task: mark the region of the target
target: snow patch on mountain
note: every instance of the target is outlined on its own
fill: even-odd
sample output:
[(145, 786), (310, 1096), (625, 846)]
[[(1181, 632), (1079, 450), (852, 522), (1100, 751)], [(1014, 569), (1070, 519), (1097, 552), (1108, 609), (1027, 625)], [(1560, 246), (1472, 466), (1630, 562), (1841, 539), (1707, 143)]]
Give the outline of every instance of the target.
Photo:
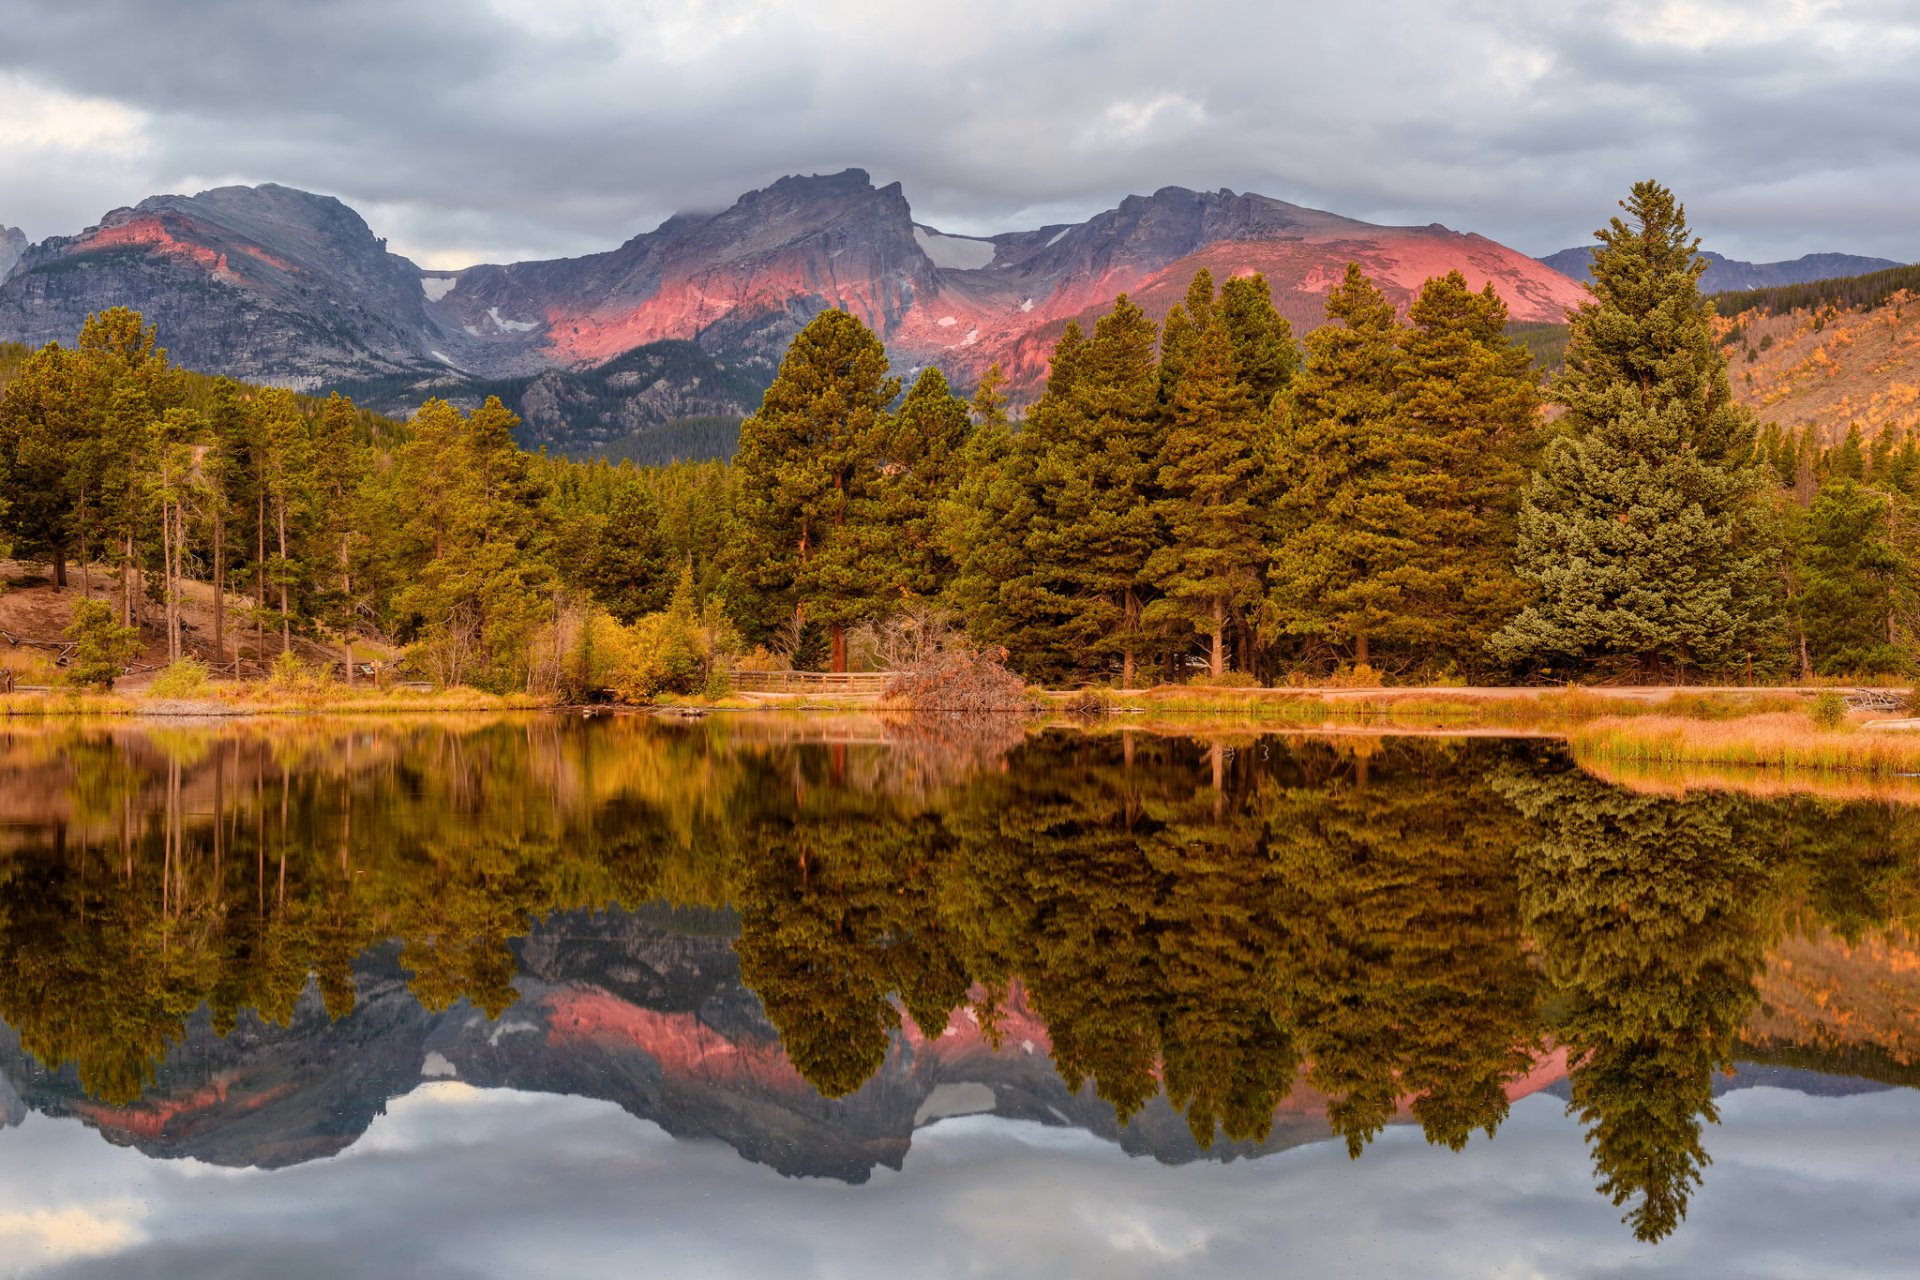
[(913, 230), (914, 239), (921, 249), (936, 266), (947, 269), (976, 270), (990, 266), (998, 249), (993, 242), (966, 237), (948, 236), (916, 225)]
[(504, 319), (501, 315), (498, 307), (491, 307), (488, 314), (498, 329), (504, 332), (523, 333), (530, 332), (540, 327), (537, 322), (527, 322)]
[(429, 301), (438, 302), (445, 298), (454, 288), (458, 282), (456, 277), (445, 277), (423, 276), (420, 283), (423, 293)]

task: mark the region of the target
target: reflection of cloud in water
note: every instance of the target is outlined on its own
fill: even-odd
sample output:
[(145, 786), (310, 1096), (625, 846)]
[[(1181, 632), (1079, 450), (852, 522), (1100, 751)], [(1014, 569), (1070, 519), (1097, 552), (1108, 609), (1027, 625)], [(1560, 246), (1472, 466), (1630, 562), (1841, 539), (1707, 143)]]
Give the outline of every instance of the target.
[[(1522, 1100), (1497, 1138), (1456, 1155), (1427, 1146), (1414, 1129), (1391, 1129), (1356, 1163), (1334, 1141), (1251, 1161), (1170, 1168), (1133, 1158), (1084, 1133), (982, 1116), (942, 1121), (918, 1133), (904, 1173), (879, 1171), (868, 1186), (781, 1178), (714, 1143), (675, 1141), (604, 1102), (476, 1089), (448, 1080), (401, 1098), (345, 1156), (285, 1170), (207, 1178), (193, 1162), (157, 1162), (106, 1144), (79, 1124), (36, 1117), (0, 1137), (0, 1270), (10, 1275), (207, 1274), (478, 1276), (663, 1274), (873, 1276), (925, 1275), (1150, 1276), (1168, 1273), (1215, 1275), (1605, 1275), (1628, 1268), (1654, 1275), (1910, 1275), (1911, 1223), (1920, 1206), (1920, 1093), (1905, 1090), (1823, 1099), (1763, 1087), (1728, 1095), (1710, 1141), (1716, 1166), (1678, 1234), (1656, 1247), (1637, 1243), (1597, 1196), (1578, 1128), (1549, 1097)], [(105, 1257), (77, 1256), (79, 1239)]]

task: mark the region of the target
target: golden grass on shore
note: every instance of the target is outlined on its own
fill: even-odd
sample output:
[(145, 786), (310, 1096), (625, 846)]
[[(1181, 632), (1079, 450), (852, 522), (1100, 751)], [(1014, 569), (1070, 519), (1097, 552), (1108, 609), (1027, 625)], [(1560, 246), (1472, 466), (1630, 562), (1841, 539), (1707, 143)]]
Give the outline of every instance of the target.
[(154, 697), (146, 694), (59, 689), (0, 695), (0, 717), (139, 716), (183, 716), (200, 717), (330, 713), (381, 714), (532, 710), (547, 706), (546, 700), (525, 694), (494, 694), (463, 687), (434, 690), (389, 690), (321, 684), (299, 689), (282, 689), (266, 683), (211, 683), (198, 696), (175, 698)]
[(1920, 773), (1920, 734), (1859, 729), (1846, 726), (1823, 730), (1804, 714), (1773, 713), (1710, 721), (1662, 715), (1634, 718), (1604, 717), (1571, 728), (1567, 737), (1579, 761), (1650, 767), (1706, 766), (1779, 770), (1787, 774), (1850, 774), (1889, 778)]

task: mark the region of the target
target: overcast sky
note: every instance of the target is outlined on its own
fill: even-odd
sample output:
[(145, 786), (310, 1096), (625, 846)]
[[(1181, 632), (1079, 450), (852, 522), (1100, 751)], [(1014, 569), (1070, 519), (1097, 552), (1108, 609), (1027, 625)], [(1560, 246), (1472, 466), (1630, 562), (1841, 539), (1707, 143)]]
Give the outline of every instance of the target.
[(74, 232), (149, 194), (269, 180), (341, 196), (422, 265), (443, 267), (602, 250), (682, 209), (717, 208), (783, 174), (860, 167), (903, 184), (918, 218), (950, 231), (982, 233), (1079, 218), (1163, 185), (1250, 190), (1375, 221), (1448, 224), (1539, 254), (1584, 241), (1634, 179), (1654, 175), (1678, 190), (1711, 249), (1762, 261), (1828, 250), (1920, 259), (1920, 4), (1912, 0), (1350, 0), (970, 0), (966, 3), (826, 0), (0, 0), (0, 219), (37, 238)]
[(784, 1178), (714, 1142), (681, 1142), (601, 1101), (474, 1090), (449, 1081), (400, 1097), (343, 1156), (270, 1173), (147, 1159), (74, 1121), (30, 1116), (20, 1129), (0, 1131), (0, 1276), (53, 1277), (404, 1276), (443, 1280), (536, 1276), (903, 1277), (1421, 1276), (1426, 1277), (1910, 1277), (1920, 1193), (1920, 1094), (1907, 1090), (1825, 1099), (1761, 1087), (1728, 1095), (1706, 1141), (1714, 1159), (1679, 1231), (1657, 1247), (1637, 1243), (1595, 1183), (1579, 1128), (1554, 1097), (1522, 1099), (1491, 1143), (1477, 1136), (1460, 1155), (1426, 1145), (1416, 1127), (1391, 1128), (1356, 1162), (1336, 1140), (1247, 1161), (1166, 1168), (1081, 1132), (984, 1117), (946, 1121), (915, 1133), (902, 1173), (880, 1169), (866, 1186)]

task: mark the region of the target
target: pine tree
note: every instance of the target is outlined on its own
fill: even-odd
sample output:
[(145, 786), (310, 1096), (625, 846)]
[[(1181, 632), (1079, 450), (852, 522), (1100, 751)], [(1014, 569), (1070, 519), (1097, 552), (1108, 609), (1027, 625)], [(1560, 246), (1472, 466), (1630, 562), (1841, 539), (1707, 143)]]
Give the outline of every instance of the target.
[(1216, 312), (1232, 344), (1234, 369), (1240, 381), (1246, 385), (1255, 410), (1266, 411), (1276, 396), (1287, 390), (1299, 365), (1299, 355), (1290, 323), (1273, 308), (1269, 286), (1262, 273), (1229, 278), (1220, 289)]
[(1520, 516), (1517, 564), (1538, 597), (1490, 641), (1496, 655), (1507, 662), (1566, 668), (1628, 664), (1646, 678), (1662, 670), (1727, 669), (1765, 645), (1778, 610), (1772, 577), (1777, 558), (1760, 469), (1751, 463), (1756, 433), (1752, 418), (1733, 402), (1723, 354), (1713, 338), (1709, 307), (1697, 290), (1704, 265), (1678, 202), (1659, 184), (1642, 181), (1599, 237), (1592, 261), (1591, 298), (1573, 315), (1564, 372), (1553, 391), (1566, 412), (1526, 491)]
[(295, 586), (303, 580), (305, 566), (295, 552), (301, 524), (309, 514), (312, 497), (312, 450), (306, 418), (293, 393), (282, 388), (267, 388), (258, 396), (258, 422), (261, 438), (262, 476), (268, 523), (267, 535), (273, 546), (266, 577), (277, 590), (282, 654), (290, 651), (295, 611)]
[(1402, 330), (1397, 416), (1401, 451), (1391, 470), (1409, 508), (1410, 555), (1385, 573), (1400, 585), (1404, 608), (1383, 631), (1397, 645), (1418, 655), (1443, 655), (1469, 671), (1485, 666), (1487, 638), (1525, 603), (1525, 590), (1512, 571), (1517, 497), (1538, 445), (1540, 396), (1532, 359), (1524, 347), (1504, 336), (1509, 312), (1491, 285), (1476, 294), (1458, 271), (1427, 281), (1410, 311), (1411, 325)]
[(1064, 389), (1057, 397), (1050, 378), (1054, 412), (1043, 416), (1038, 405), (1031, 425), (1036, 453), (1033, 475), (1039, 506), (1028, 548), (1049, 579), (1042, 586), (1046, 603), (1060, 614), (1059, 639), (1087, 665), (1117, 661), (1122, 682), (1132, 685), (1137, 665), (1151, 641), (1144, 619), (1147, 559), (1159, 541), (1151, 503), (1165, 428), (1158, 404), (1158, 375), (1154, 358), (1156, 325), (1122, 294), (1112, 312), (1097, 321), (1093, 337), (1073, 353)]
[(79, 356), (52, 344), (28, 356), (0, 399), (0, 501), (6, 502), (15, 555), (41, 555), (52, 565), (55, 589), (66, 588), (68, 557), (79, 549), (80, 521), (87, 506), (84, 473), (74, 464), (89, 433), (89, 408), (80, 379)]
[(846, 669), (845, 629), (877, 612), (882, 600), (863, 554), (867, 542), (847, 526), (870, 494), (886, 424), (886, 407), (899, 392), (899, 380), (888, 376), (887, 353), (878, 338), (850, 313), (831, 309), (818, 315), (794, 340), (758, 411), (743, 424), (735, 462), (740, 484), (731, 569), (745, 590), (743, 623), (766, 634), (785, 616), (820, 621), (829, 627), (833, 670)]
[(967, 402), (955, 396), (941, 370), (930, 366), (918, 377), (896, 413), (888, 421), (882, 445), (883, 460), (868, 509), (863, 511), (861, 534), (869, 540), (868, 559), (890, 595), (926, 600), (937, 596), (954, 576), (956, 562), (938, 534), (939, 513), (959, 483), (972, 426)]
[(1277, 542), (1270, 571), (1270, 592), (1264, 616), (1270, 630), (1310, 637), (1347, 650), (1358, 665), (1371, 661), (1371, 638), (1406, 614), (1403, 586), (1389, 572), (1415, 554), (1410, 506), (1393, 470), (1400, 451), (1396, 421), (1399, 368), (1399, 333), (1392, 305), (1355, 264), (1349, 264), (1343, 281), (1327, 298), (1328, 324), (1309, 334), (1306, 366), (1294, 382), (1290, 423), (1280, 443), (1285, 489), (1276, 509)]
[(624, 624), (663, 608), (667, 601), (672, 572), (661, 533), (659, 508), (652, 495), (635, 480), (627, 479), (616, 488), (608, 514), (595, 530), (581, 580), (593, 598)]
[(1897, 524), (1904, 524), (1894, 496), (1864, 487), (1842, 471), (1822, 485), (1811, 507), (1795, 521), (1790, 607), (1802, 648), (1803, 675), (1850, 675), (1908, 673), (1915, 668), (1911, 627), (1916, 603), (1913, 553)]
[(1202, 272), (1189, 295), (1195, 311), (1178, 306), (1166, 322), (1168, 341), (1182, 348), (1168, 396), (1166, 436), (1160, 453), (1155, 510), (1164, 540), (1149, 556), (1144, 573), (1161, 595), (1144, 613), (1148, 623), (1169, 622), (1210, 637), (1210, 674), (1217, 680), (1227, 669), (1227, 642), (1231, 621), (1260, 597), (1264, 554), (1259, 500), (1264, 496), (1265, 461), (1271, 454), (1267, 414), (1256, 411), (1248, 386), (1237, 374), (1228, 328), (1214, 316), (1210, 277)]

